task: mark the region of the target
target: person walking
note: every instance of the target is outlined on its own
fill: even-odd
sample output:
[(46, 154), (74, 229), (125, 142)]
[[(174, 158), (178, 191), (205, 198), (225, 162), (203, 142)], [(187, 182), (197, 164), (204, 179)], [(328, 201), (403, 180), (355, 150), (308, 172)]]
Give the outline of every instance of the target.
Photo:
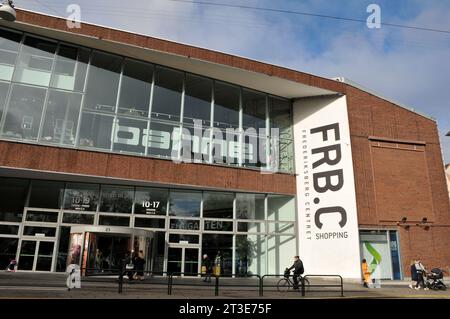
[(417, 280), (416, 284), (415, 289), (418, 290), (422, 287), (425, 289), (423, 290), (428, 290), (428, 289), (425, 285), (424, 281), (424, 277), (426, 274), (426, 270), (422, 263), (420, 259), (419, 259), (415, 261), (415, 267), (417, 275)]
[(362, 259), (362, 265), (361, 263), (363, 278), (363, 287), (368, 288), (371, 281), (371, 273), (368, 265), (366, 259)]
[(204, 282), (211, 282), (212, 266), (211, 260), (207, 254), (205, 254), (203, 255), (202, 264), (202, 272), (204, 272)]
[(304, 268), (303, 263), (300, 259), (299, 256), (294, 256), (294, 261), (293, 265), (289, 268), (288, 269), (290, 272), (293, 268), (294, 272), (293, 275), (294, 287), (292, 288), (297, 289), (298, 289), (298, 280), (300, 276), (304, 273)]
[(417, 273), (415, 265), (415, 260), (411, 260), (410, 265), (411, 283), (409, 286), (409, 288), (414, 289), (417, 283)]
[(135, 267), (136, 272), (134, 276), (134, 279), (139, 280), (144, 280), (144, 271), (145, 261), (144, 254), (142, 250), (140, 250), (138, 254), (135, 257), (133, 261), (133, 263)]

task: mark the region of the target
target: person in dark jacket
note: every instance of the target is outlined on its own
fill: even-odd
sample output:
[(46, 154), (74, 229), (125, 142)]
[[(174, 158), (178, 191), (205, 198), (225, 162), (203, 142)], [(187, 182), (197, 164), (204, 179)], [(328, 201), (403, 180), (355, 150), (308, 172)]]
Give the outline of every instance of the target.
[(205, 277), (203, 281), (206, 282), (211, 282), (212, 266), (211, 260), (210, 259), (207, 254), (204, 254), (203, 256), (202, 263), (202, 267), (204, 267)]
[(144, 280), (144, 272), (145, 260), (144, 255), (142, 250), (140, 250), (138, 254), (135, 257), (133, 261), (133, 262), (136, 272), (134, 276), (134, 279), (139, 280)]
[(294, 270), (293, 274), (294, 288), (294, 289), (298, 289), (298, 280), (300, 276), (304, 273), (304, 268), (303, 263), (300, 259), (299, 256), (295, 256), (293, 265), (289, 268), (288, 269), (289, 271)]
[(411, 280), (411, 284), (408, 286), (413, 290), (418, 280), (416, 267), (415, 266), (415, 260), (411, 260), (410, 265)]

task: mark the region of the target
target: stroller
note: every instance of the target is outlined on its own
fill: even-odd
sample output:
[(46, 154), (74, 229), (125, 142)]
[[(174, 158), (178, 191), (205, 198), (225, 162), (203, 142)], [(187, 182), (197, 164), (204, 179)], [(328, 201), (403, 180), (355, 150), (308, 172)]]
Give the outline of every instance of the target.
[(444, 275), (442, 270), (438, 268), (433, 268), (429, 274), (427, 275), (426, 286), (427, 288), (435, 290), (446, 290), (446, 286), (444, 283), (443, 279)]

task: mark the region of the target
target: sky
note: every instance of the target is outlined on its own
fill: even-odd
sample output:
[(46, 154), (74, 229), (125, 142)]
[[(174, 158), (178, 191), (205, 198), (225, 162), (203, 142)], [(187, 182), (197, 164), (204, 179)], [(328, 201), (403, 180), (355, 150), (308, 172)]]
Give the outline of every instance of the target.
[[(437, 120), (443, 150), (444, 162), (450, 164), (450, 137), (444, 137), (450, 128), (450, 0), (276, 0), (197, 0), (203, 2), (262, 7), (348, 18), (365, 21), (369, 15), (367, 5), (374, 3), (381, 7), (381, 29), (369, 29), (365, 23), (343, 20), (239, 8), (234, 8), (171, 0), (95, 0), (32, 0), (13, 0), (17, 7), (60, 16), (68, 16), (66, 9), (69, 4), (78, 4), (81, 9), (81, 21), (89, 22), (220, 51), (287, 67), (325, 77), (343, 76), (386, 97), (432, 117)], [(389, 26), (382, 23), (412, 26), (448, 31), (436, 32)]]

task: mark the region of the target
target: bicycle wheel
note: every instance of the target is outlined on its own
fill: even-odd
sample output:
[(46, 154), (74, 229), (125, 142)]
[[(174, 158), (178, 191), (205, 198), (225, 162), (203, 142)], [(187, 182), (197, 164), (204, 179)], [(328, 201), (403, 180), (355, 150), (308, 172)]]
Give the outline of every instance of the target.
[(285, 278), (281, 279), (280, 279), (277, 284), (277, 288), (278, 292), (286, 292), (290, 290), (292, 288), (291, 285), (290, 281)]

